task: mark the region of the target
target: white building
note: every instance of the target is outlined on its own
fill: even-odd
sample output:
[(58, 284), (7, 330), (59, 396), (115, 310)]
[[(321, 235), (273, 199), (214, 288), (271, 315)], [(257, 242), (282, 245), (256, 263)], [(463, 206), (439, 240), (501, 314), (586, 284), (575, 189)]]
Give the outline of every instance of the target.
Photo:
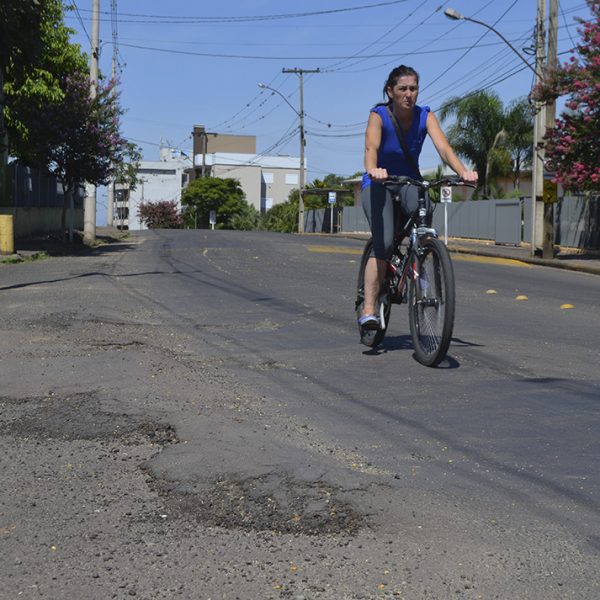
[(138, 173), (139, 183), (134, 191), (116, 188), (114, 224), (121, 229), (138, 230), (147, 229), (139, 219), (138, 210), (141, 203), (168, 201), (176, 201), (181, 211), (181, 193), (188, 184), (190, 172), (204, 173), (208, 176), (220, 178), (231, 178), (239, 181), (247, 202), (263, 214), (273, 206), (287, 201), (292, 190), (299, 188), (300, 170), (300, 161), (299, 157), (283, 156), (268, 156), (252, 153), (215, 152), (208, 154), (196, 154), (194, 162), (184, 154), (168, 148), (160, 148), (160, 161), (141, 161)]
[(299, 157), (283, 156), (266, 156), (258, 154), (228, 153), (219, 152), (205, 155), (199, 154), (195, 156), (195, 170), (201, 169), (203, 165), (210, 176), (221, 178), (231, 178), (239, 180), (246, 197), (247, 202), (261, 212), (266, 212), (274, 205), (287, 201), (290, 193), (294, 188), (299, 189), (300, 161)]
[(190, 158), (169, 148), (160, 148), (160, 161), (141, 161), (138, 173), (139, 182), (135, 190), (129, 192), (128, 197), (126, 191), (116, 190), (116, 214), (114, 218), (115, 225), (120, 228), (132, 230), (140, 230), (147, 228), (139, 219), (138, 210), (141, 203), (169, 201), (176, 201), (180, 211), (182, 190), (187, 186), (189, 175), (185, 171), (190, 169), (192, 165)]

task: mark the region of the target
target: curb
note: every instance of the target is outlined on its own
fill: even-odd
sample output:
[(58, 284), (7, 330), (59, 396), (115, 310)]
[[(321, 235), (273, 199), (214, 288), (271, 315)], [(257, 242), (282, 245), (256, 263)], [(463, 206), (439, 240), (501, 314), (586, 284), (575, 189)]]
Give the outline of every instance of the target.
[(507, 254), (494, 252), (490, 250), (475, 248), (466, 248), (449, 243), (448, 248), (450, 252), (460, 254), (467, 254), (492, 258), (505, 258), (520, 261), (529, 264), (579, 272), (597, 275), (600, 275), (600, 264), (596, 266), (577, 263), (564, 262), (569, 259), (546, 259), (528, 256), (523, 256), (516, 254)]
[[(448, 249), (451, 253), (464, 254), (494, 258), (505, 258), (520, 261), (529, 264), (579, 272), (595, 275), (600, 275), (600, 256), (596, 259), (592, 260), (598, 264), (583, 264), (584, 259), (579, 258), (567, 259), (545, 259), (515, 252), (497, 252), (488, 248), (487, 246), (479, 247), (471, 247), (461, 246), (449, 239)], [(333, 237), (343, 237), (351, 239), (365, 240), (371, 235), (367, 233), (349, 233), (327, 234), (316, 234), (319, 235), (325, 235)]]

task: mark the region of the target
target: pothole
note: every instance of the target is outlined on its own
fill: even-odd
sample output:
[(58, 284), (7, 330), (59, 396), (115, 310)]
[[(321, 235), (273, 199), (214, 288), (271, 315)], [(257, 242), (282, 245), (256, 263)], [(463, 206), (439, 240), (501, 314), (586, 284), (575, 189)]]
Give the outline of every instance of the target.
[(34, 398), (23, 400), (7, 398), (0, 398), (1, 415), (0, 431), (11, 436), (23, 438), (74, 440), (117, 440), (122, 443), (131, 444), (143, 443), (149, 441), (161, 445), (166, 445), (178, 442), (174, 428), (169, 424), (151, 421), (130, 414), (103, 410), (100, 399), (94, 394), (76, 394), (63, 397), (52, 395), (45, 398)]
[(204, 525), (251, 531), (267, 531), (282, 534), (301, 534), (311, 536), (338, 534), (353, 535), (366, 524), (366, 518), (342, 498), (342, 490), (321, 481), (299, 481), (289, 476), (275, 473), (251, 478), (243, 478), (230, 474), (218, 480), (191, 485), (157, 479), (149, 469), (145, 469), (151, 478), (151, 485), (161, 497), (164, 507), (162, 518), (177, 518), (195, 521)]

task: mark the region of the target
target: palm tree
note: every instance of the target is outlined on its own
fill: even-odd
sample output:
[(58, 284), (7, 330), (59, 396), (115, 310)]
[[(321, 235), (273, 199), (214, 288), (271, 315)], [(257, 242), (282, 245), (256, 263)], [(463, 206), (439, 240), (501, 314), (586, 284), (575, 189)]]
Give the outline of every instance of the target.
[(443, 121), (452, 115), (456, 120), (448, 129), (448, 138), (457, 153), (474, 165), (480, 176), (478, 190), (484, 198), (488, 198), (495, 178), (512, 174), (514, 188), (519, 189), (521, 169), (531, 165), (533, 138), (533, 124), (534, 110), (525, 97), (514, 101), (505, 109), (498, 95), (492, 92), (482, 91), (464, 98), (453, 97), (441, 108), (440, 117)]
[(448, 129), (447, 133), (449, 142), (453, 147), (457, 154), (471, 162), (480, 175), (478, 190), (484, 198), (489, 197), (490, 189), (490, 176), (493, 168), (497, 171), (499, 155), (493, 152), (498, 146), (504, 142), (504, 128), (505, 118), (503, 104), (498, 95), (492, 92), (481, 91), (466, 97), (454, 97), (445, 103), (440, 112), (440, 117), (443, 122), (449, 117), (455, 117), (455, 121)]
[(518, 190), (520, 186), (520, 172), (525, 168), (530, 168), (531, 166), (533, 151), (533, 131), (534, 107), (526, 98), (520, 98), (510, 103), (506, 111), (505, 118), (505, 129), (507, 133), (506, 143), (511, 155), (513, 184), (514, 189)]

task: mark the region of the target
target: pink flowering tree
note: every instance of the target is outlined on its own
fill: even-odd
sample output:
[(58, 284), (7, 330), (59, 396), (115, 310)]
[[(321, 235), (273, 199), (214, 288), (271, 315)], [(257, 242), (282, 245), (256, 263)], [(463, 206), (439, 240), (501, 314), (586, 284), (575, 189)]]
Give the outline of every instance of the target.
[(138, 216), (143, 223), (150, 229), (163, 228), (181, 228), (182, 224), (182, 220), (177, 201), (160, 201), (153, 203), (154, 202), (141, 203), (138, 208)]
[(544, 142), (548, 170), (555, 172), (555, 180), (563, 185), (565, 189), (582, 192), (600, 192), (600, 0), (586, 0), (593, 16), (589, 21), (580, 20), (580, 28), (581, 40), (569, 62), (547, 73), (543, 84), (537, 87), (534, 93), (536, 99), (542, 101), (552, 101), (561, 96), (567, 96), (565, 108), (555, 122), (555, 126), (547, 131)]
[(91, 98), (89, 77), (86, 71), (76, 71), (61, 78), (60, 85), (63, 97), (46, 105), (42, 111), (34, 111), (29, 116), (28, 127), (37, 134), (30, 139), (28, 147), (29, 158), (32, 163), (43, 166), (63, 184), (65, 192), (65, 203), (63, 207), (62, 225), (64, 230), (67, 208), (75, 187), (85, 182), (97, 185), (106, 184), (115, 171), (127, 160), (132, 148), (120, 133), (120, 117), (122, 113), (114, 81), (98, 84), (96, 98)]

